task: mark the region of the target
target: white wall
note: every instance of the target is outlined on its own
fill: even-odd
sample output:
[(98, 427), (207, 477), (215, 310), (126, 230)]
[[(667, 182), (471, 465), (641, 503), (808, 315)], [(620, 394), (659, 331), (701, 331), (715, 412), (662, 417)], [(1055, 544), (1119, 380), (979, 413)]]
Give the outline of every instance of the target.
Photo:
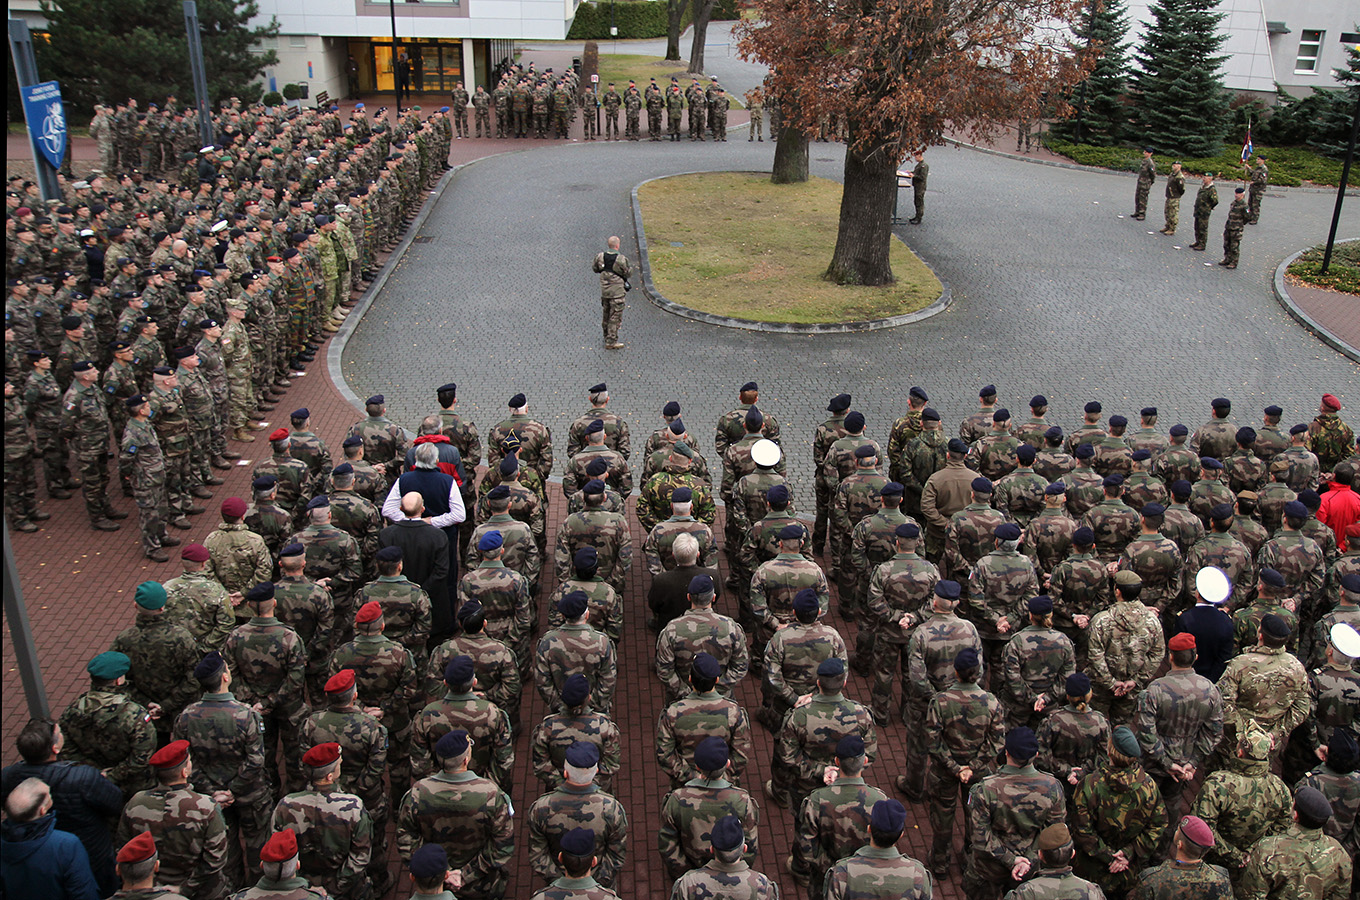
[[(461, 0), (460, 4), (431, 0), (419, 3), (397, 1), (394, 7), (398, 37), (453, 38), (492, 38), (558, 40), (565, 38), (569, 17), (564, 15), (564, 0)], [(359, 0), (260, 0), (257, 22), (268, 22), (271, 16), (277, 18), (283, 34), (305, 34), (356, 37), (389, 37), (392, 29), (388, 4)], [(565, 8), (574, 8), (576, 0), (566, 0)]]
[[(345, 68), (348, 54), (347, 39), (338, 37), (322, 37), (314, 35), (295, 35), (281, 34), (272, 44), (279, 59), (278, 63), (265, 69), (266, 90), (270, 89), (266, 80), (272, 76), (276, 83), (275, 89), (281, 90), (286, 83), (306, 83), (309, 87), (309, 96), (313, 99), (324, 90), (335, 100), (343, 99), (349, 90)], [(294, 46), (299, 40), (304, 46)]]

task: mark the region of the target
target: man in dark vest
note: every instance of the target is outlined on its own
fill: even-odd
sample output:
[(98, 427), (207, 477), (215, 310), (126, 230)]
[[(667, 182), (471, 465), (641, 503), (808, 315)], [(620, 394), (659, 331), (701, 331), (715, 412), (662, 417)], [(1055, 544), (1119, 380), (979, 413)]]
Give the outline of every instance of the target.
[[(431, 596), (433, 621), (431, 639), (433, 645), (452, 634), (454, 623), (449, 599), (454, 596), (458, 577), (458, 529), (466, 515), (463, 500), (455, 478), (439, 470), (439, 454), (437, 444), (427, 443), (416, 446), (414, 468), (400, 476), (393, 485), (383, 505), (382, 512), (387, 519), (398, 524), (384, 530), (384, 536), (409, 519), (418, 518), (443, 532), (447, 539), (447, 570), (438, 592), (444, 601), (437, 599), (435, 587), (414, 576), (410, 563), (405, 565), (408, 578), (421, 584)], [(423, 501), (423, 510), (413, 515), (407, 509), (407, 496), (413, 493), (419, 494)], [(384, 543), (380, 534), (380, 544), (402, 543), (409, 561), (410, 548), (401, 541), (390, 540)], [(422, 548), (427, 549), (427, 540), (421, 540)]]

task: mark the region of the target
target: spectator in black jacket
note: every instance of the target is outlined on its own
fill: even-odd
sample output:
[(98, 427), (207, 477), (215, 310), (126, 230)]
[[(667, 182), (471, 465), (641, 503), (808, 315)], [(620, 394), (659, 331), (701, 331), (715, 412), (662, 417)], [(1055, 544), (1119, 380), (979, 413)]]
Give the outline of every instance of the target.
[[(721, 582), (717, 568), (697, 566), (699, 551), (698, 541), (692, 535), (682, 534), (675, 539), (672, 550), (677, 564), (675, 568), (655, 576), (650, 587), (647, 601), (650, 612), (648, 627), (656, 631), (663, 629), (668, 622), (689, 610), (688, 587), (692, 578), (697, 575), (706, 574), (713, 579), (716, 592)], [(715, 600), (720, 596), (720, 592), (715, 594)]]
[(1194, 668), (1198, 674), (1215, 682), (1221, 677), (1229, 661), (1236, 653), (1232, 617), (1222, 609), (1221, 605), (1227, 601), (1233, 588), (1224, 572), (1216, 567), (1204, 567), (1197, 574), (1193, 591), (1197, 601), (1195, 606), (1182, 612), (1178, 620), (1179, 631), (1190, 633), (1195, 637), (1197, 652)]

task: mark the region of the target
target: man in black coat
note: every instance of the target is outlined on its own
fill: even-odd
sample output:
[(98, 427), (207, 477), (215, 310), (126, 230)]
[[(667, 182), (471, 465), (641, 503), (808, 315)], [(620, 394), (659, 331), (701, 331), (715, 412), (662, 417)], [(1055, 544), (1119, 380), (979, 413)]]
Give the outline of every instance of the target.
[(407, 579), (420, 585), (428, 594), (431, 602), (432, 624), (429, 646), (434, 647), (453, 634), (454, 626), (452, 601), (448, 585), (450, 559), (449, 538), (444, 530), (433, 525), (425, 517), (424, 499), (419, 492), (413, 491), (401, 496), (400, 510), (407, 518), (383, 529), (379, 535), (379, 547), (398, 546), (403, 550), (403, 573)]
[(1205, 567), (1198, 572), (1193, 590), (1197, 601), (1195, 606), (1181, 613), (1178, 620), (1179, 631), (1195, 636), (1197, 656), (1194, 666), (1196, 673), (1217, 683), (1236, 651), (1232, 618), (1219, 606), (1230, 597), (1232, 587), (1225, 573), (1216, 567)]
[(688, 598), (688, 587), (692, 578), (697, 575), (709, 575), (713, 580), (716, 592), (721, 582), (717, 568), (697, 566), (699, 550), (698, 542), (692, 535), (682, 534), (675, 539), (672, 550), (677, 566), (654, 577), (648, 595), (648, 607), (650, 611), (648, 627), (659, 632), (670, 621), (688, 611), (690, 604)]

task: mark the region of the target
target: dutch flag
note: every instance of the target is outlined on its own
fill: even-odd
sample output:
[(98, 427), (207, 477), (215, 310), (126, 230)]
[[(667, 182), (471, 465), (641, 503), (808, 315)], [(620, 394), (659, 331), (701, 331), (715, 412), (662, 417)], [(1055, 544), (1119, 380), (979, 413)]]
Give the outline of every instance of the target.
[(1251, 127), (1249, 123), (1244, 143), (1241, 154), (1241, 161), (1245, 164), (1253, 152), (1253, 148), (1251, 134)]

